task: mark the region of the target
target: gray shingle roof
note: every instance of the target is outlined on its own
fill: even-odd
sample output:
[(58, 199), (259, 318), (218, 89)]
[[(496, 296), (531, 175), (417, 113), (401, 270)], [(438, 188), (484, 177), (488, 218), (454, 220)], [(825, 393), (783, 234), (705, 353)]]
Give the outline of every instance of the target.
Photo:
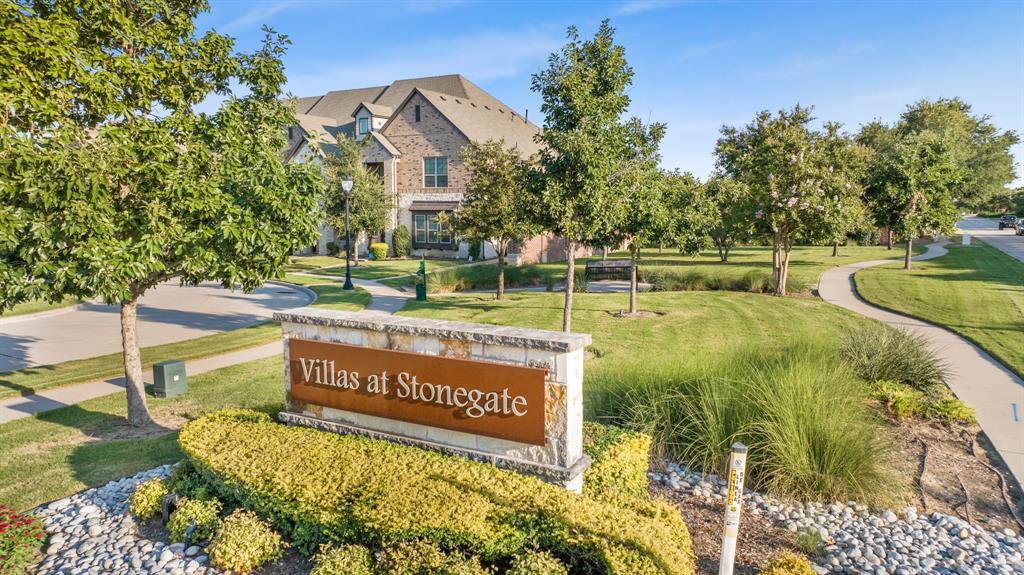
[[(506, 146), (519, 148), (525, 156), (536, 152), (539, 147), (534, 141), (534, 135), (540, 130), (500, 101), (459, 74), (398, 80), (388, 86), (332, 91), (322, 96), (296, 99), (296, 113), (320, 118), (312, 122), (334, 119), (332, 137), (339, 132), (352, 137), (355, 131), (352, 117), (360, 105), (365, 106), (375, 116), (390, 117), (416, 89), (471, 140), (481, 142), (488, 140), (505, 140)], [(390, 153), (396, 153), (395, 147), (382, 136), (377, 139)]]

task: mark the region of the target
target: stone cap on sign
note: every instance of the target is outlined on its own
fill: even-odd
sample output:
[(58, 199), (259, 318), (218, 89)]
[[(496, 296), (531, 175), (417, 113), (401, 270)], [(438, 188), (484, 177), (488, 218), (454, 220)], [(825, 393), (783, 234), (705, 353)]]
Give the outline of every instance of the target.
[(449, 321), (396, 316), (373, 315), (362, 312), (343, 311), (304, 307), (275, 313), (274, 319), (281, 322), (345, 328), (461, 340), (485, 344), (509, 346), (559, 352), (570, 352), (584, 348), (592, 343), (590, 334), (567, 333), (555, 331), (504, 326), (495, 326)]

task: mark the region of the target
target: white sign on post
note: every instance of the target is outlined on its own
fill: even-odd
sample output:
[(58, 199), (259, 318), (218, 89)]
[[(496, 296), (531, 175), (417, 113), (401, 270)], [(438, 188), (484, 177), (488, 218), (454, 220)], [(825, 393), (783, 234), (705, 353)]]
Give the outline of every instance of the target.
[(971, 238), (970, 234), (966, 233), (965, 232), (962, 236), (962, 245), (967, 246), (971, 245)]
[(747, 447), (741, 443), (733, 443), (729, 467), (728, 490), (726, 498), (724, 529), (723, 533), (719, 575), (732, 575), (734, 570), (735, 557), (738, 533), (742, 509)]

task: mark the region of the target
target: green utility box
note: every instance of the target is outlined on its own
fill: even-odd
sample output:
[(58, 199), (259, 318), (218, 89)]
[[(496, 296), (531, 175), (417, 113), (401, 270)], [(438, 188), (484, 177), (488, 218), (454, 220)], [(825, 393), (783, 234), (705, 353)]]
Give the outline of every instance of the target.
[(154, 380), (153, 393), (156, 397), (170, 397), (184, 394), (187, 390), (187, 385), (185, 365), (183, 361), (167, 361), (154, 364), (153, 369)]

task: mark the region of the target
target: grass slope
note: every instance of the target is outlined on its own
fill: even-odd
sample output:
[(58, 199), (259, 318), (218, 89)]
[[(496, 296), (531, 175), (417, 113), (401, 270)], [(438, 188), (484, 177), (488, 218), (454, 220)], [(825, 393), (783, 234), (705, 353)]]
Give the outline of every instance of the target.
[(10, 317), (29, 314), (72, 306), (80, 302), (79, 298), (70, 297), (66, 297), (58, 302), (50, 302), (43, 300), (33, 300), (24, 302), (16, 305), (12, 308), (0, 314), (3, 317)]
[(949, 255), (916, 263), (910, 272), (903, 271), (899, 265), (889, 265), (861, 270), (854, 277), (859, 294), (866, 300), (879, 306), (945, 326), (976, 343), (1017, 373), (1024, 376), (1024, 263), (980, 242), (976, 242), (971, 246), (949, 244)]

